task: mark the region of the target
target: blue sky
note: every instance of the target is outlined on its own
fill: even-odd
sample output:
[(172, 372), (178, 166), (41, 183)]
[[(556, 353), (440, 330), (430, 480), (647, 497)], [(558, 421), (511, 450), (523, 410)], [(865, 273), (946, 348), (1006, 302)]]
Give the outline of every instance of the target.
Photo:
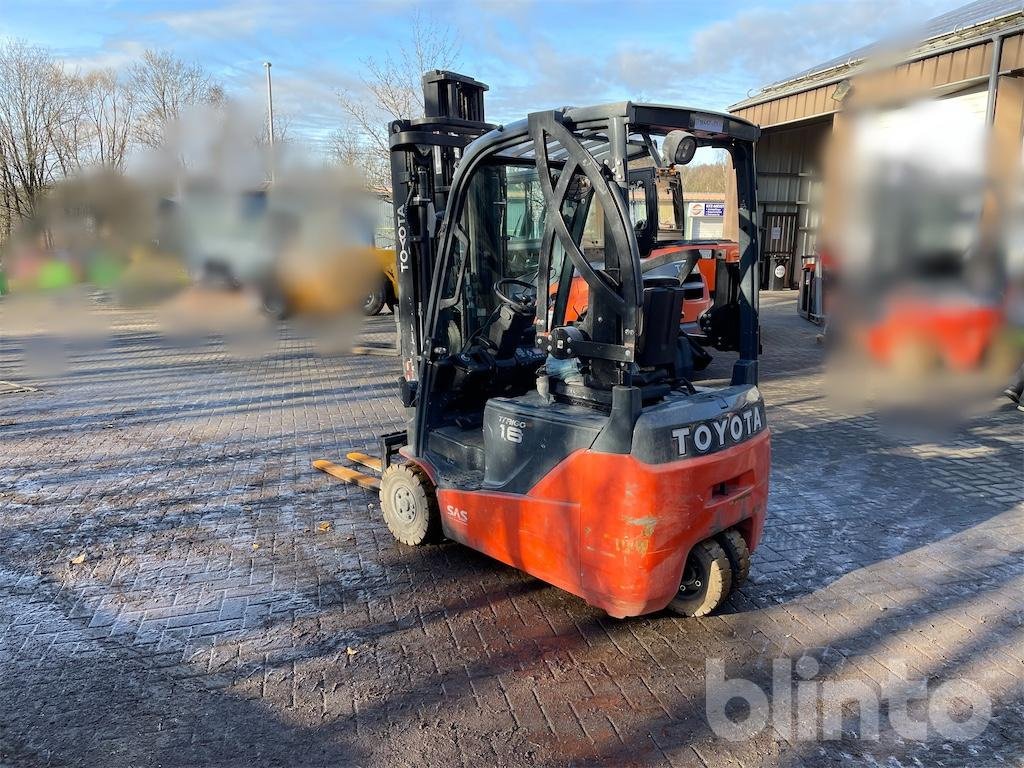
[(84, 1), (28, 2), (5, 0), (0, 18), (0, 38), (11, 37), (48, 47), (71, 65), (85, 69), (98, 66), (122, 67), (148, 47), (168, 49), (185, 59), (200, 61), (238, 98), (262, 97), (264, 59), (273, 61), (276, 110), (289, 116), (292, 136), (315, 147), (345, 119), (336, 95), (342, 87), (359, 91), (362, 59), (399, 53), (408, 43), (408, 19), (415, 10), (449, 27), (462, 43), (458, 69), (490, 84), (488, 118), (497, 121), (515, 119), (531, 109), (634, 98), (723, 109), (764, 85), (961, 5), (965, 0), (846, 0), (671, 2), (667, 0), (544, 2), (488, 2), (481, 0), (346, 2), (269, 2), (265, 0), (206, 2)]

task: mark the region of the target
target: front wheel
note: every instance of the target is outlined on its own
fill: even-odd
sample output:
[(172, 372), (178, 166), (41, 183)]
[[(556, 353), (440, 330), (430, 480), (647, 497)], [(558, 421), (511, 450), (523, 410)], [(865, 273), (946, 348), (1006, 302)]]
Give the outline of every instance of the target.
[(441, 523), (434, 486), (424, 472), (415, 465), (393, 464), (383, 472), (380, 489), (380, 501), (385, 522), (395, 538), (404, 544), (419, 545), (438, 540), (441, 533)]
[(671, 611), (686, 617), (699, 617), (707, 615), (719, 607), (729, 594), (732, 583), (732, 567), (728, 556), (723, 548), (712, 538), (694, 546), (687, 559), (678, 593), (668, 606)]

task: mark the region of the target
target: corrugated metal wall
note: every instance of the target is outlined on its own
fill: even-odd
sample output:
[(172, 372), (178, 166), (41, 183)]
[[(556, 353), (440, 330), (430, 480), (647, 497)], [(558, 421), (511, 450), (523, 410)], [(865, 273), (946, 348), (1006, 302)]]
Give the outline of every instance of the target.
[(733, 111), (737, 116), (759, 125), (774, 125), (806, 119), (812, 116), (829, 115), (839, 110), (840, 103), (833, 98), (837, 86), (833, 84), (818, 87)]
[(816, 254), (822, 185), (820, 156), (822, 147), (832, 128), (832, 119), (828, 118), (802, 127), (765, 130), (757, 146), (759, 222), (763, 226), (764, 214), (770, 212), (797, 213), (797, 234), (796, 261), (792, 273), (798, 272), (800, 256)]
[[(879, 72), (871, 71), (851, 76), (855, 89), (864, 92), (874, 89), (890, 92), (911, 89), (915, 92), (926, 93), (931, 89), (956, 84), (964, 85), (987, 80), (991, 68), (994, 44), (989, 40), (962, 48), (924, 57)], [(840, 102), (835, 100), (836, 84), (815, 87), (735, 110), (734, 114), (764, 127), (784, 124), (832, 114), (840, 108)], [(1006, 38), (1000, 63), (1000, 72), (1005, 73), (1024, 67), (1024, 33)]]

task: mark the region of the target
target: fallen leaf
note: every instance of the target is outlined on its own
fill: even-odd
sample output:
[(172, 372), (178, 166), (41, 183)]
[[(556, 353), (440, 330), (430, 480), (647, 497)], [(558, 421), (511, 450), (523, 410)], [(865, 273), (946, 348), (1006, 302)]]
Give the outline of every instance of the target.
[(260, 548), (260, 544), (258, 543), (253, 543), (252, 546), (252, 550), (255, 551), (259, 549)]
[(332, 528), (332, 523), (328, 521), (323, 521), (318, 524), (318, 530), (321, 532), (329, 532)]
[(347, 647), (347, 655), (351, 657), (355, 655), (359, 652), (357, 650), (352, 648), (353, 647)]
[(86, 559), (86, 553), (82, 553), (75, 557), (70, 560), (71, 564), (78, 565), (84, 563)]

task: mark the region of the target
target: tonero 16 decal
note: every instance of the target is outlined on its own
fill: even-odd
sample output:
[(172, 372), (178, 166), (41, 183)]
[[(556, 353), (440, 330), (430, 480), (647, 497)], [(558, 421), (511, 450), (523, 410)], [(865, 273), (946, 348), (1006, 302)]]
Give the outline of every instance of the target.
[(765, 425), (763, 405), (760, 403), (742, 410), (725, 414), (715, 419), (695, 423), (673, 430), (671, 434), (680, 456), (690, 456), (711, 453), (742, 442), (763, 430)]

